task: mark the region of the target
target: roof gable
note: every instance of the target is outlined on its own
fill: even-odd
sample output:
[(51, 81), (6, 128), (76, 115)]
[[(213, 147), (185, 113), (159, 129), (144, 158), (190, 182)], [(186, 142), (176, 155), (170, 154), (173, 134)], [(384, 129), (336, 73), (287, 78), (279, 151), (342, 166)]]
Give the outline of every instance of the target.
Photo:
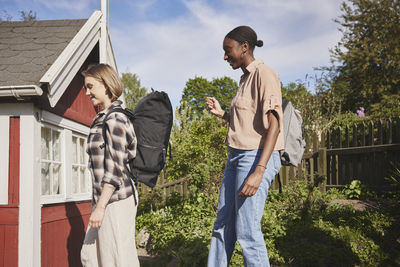
[[(106, 25), (101, 11), (95, 11), (88, 20), (34, 21), (36, 22), (6, 22), (6, 24), (0, 24), (4, 26), (0, 43), (0, 57), (7, 55), (12, 58), (3, 64), (3, 61), (0, 62), (0, 96), (13, 96), (20, 100), (25, 96), (40, 96), (43, 88), (47, 93), (47, 97), (51, 107), (55, 107), (62, 96), (66, 91), (70, 83), (80, 70), (84, 62), (96, 45), (100, 42), (100, 50), (105, 48), (104, 62), (109, 64), (116, 69), (116, 64), (109, 36), (106, 29)], [(51, 33), (38, 39), (35, 36), (39, 34), (40, 30), (39, 23)], [(16, 30), (8, 25), (14, 23), (21, 23), (21, 29)], [(65, 36), (64, 30), (69, 33), (67, 38), (59, 44), (61, 36)], [(23, 31), (15, 36), (11, 33), (16, 31)], [(16, 44), (9, 40), (10, 36), (16, 40)], [(106, 38), (100, 38), (103, 33)], [(57, 51), (57, 53), (51, 53), (52, 50)], [(23, 32), (24, 27), (29, 28)], [(22, 56), (16, 52), (21, 51)], [(19, 64), (13, 63), (15, 59)], [(23, 37), (27, 34), (28, 38)], [(26, 40), (35, 40), (31, 42)]]

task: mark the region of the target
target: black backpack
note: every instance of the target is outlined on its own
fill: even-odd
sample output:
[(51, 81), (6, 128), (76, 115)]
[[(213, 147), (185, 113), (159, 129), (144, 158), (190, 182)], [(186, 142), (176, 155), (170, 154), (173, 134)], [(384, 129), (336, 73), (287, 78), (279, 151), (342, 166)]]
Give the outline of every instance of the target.
[[(116, 108), (109, 111), (106, 115), (103, 121), (103, 136), (105, 136), (107, 128), (105, 122), (110, 114), (114, 112), (120, 112), (125, 114), (132, 122), (137, 139), (137, 148), (136, 157), (127, 163), (126, 172), (135, 183), (141, 182), (152, 188), (155, 186), (160, 172), (165, 166), (167, 159), (166, 157), (168, 148), (170, 135), (173, 122), (173, 117), (172, 106), (168, 95), (164, 92), (154, 91), (140, 100), (132, 111), (128, 109)], [(169, 149), (169, 155), (171, 159), (171, 149)]]

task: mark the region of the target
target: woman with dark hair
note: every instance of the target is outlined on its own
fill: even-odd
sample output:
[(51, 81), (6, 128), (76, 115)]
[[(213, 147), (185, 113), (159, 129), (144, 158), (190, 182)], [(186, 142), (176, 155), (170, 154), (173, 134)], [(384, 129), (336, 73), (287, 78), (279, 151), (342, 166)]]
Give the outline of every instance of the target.
[(208, 267), (228, 266), (237, 240), (242, 248), (245, 266), (270, 266), (264, 238), (261, 229), (261, 220), (269, 188), (280, 169), (281, 164), (278, 150), (284, 149), (282, 117), (283, 118), (280, 80), (277, 74), (259, 59), (255, 59), (253, 53), (255, 46), (261, 47), (263, 42), (257, 39), (257, 34), (249, 26), (241, 26), (234, 29), (226, 35), (223, 42), (224, 58), (234, 70), (241, 68), (243, 72), (240, 81), (240, 86), (236, 95), (232, 100), (229, 113), (222, 110), (217, 100), (213, 97), (207, 97), (206, 102), (211, 113), (226, 120), (230, 124), (225, 141), (228, 147), (229, 154), (220, 190), (217, 216), (214, 226), (208, 258)]
[[(88, 138), (87, 151), (89, 155), (89, 167), (92, 176), (93, 186), (92, 211), (81, 252), (81, 262), (84, 267), (112, 266), (117, 267), (126, 267), (139, 266), (135, 240), (135, 222), (137, 206), (137, 190), (130, 180), (125, 171), (125, 162), (136, 157), (136, 137), (132, 123), (124, 114), (117, 112), (110, 114), (104, 122), (104, 118), (108, 111), (121, 107), (122, 102), (117, 98), (122, 94), (123, 88), (122, 82), (114, 69), (106, 64), (98, 64), (81, 73), (85, 79), (84, 84), (86, 91), (94, 106), (99, 106), (103, 108), (94, 118)], [(103, 124), (107, 127), (106, 136), (102, 135)], [(104, 139), (108, 140), (105, 145)]]

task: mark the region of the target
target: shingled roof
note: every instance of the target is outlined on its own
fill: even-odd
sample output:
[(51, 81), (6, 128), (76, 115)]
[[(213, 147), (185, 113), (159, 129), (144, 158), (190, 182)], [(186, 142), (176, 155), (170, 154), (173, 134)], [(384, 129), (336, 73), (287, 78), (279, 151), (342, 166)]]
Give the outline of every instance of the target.
[(0, 22), (0, 86), (35, 85), (40, 85), (39, 81), (69, 43), (82, 27), (88, 19), (82, 19), (80, 20), (55, 20), (24, 22)]

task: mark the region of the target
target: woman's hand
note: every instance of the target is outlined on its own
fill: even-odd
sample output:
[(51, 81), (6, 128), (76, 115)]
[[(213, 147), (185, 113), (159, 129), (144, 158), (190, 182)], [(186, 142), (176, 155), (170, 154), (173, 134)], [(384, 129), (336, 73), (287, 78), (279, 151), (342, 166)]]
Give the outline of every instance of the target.
[(95, 209), (92, 213), (89, 219), (89, 225), (94, 228), (100, 228), (105, 215), (105, 211), (107, 204), (109, 201), (115, 189), (116, 188), (112, 185), (108, 183), (104, 183), (103, 189)]
[(250, 197), (256, 194), (257, 191), (261, 183), (265, 170), (262, 166), (257, 166), (253, 173), (245, 180), (244, 185), (241, 191), (240, 193), (239, 191), (238, 197)]
[(213, 97), (206, 97), (206, 103), (210, 112), (214, 115), (218, 117), (222, 117), (223, 116), (225, 112), (222, 109), (218, 101)]
[(100, 228), (103, 220), (104, 219), (105, 211), (105, 207), (96, 206), (95, 210), (92, 213), (89, 219), (89, 225), (93, 228)]

